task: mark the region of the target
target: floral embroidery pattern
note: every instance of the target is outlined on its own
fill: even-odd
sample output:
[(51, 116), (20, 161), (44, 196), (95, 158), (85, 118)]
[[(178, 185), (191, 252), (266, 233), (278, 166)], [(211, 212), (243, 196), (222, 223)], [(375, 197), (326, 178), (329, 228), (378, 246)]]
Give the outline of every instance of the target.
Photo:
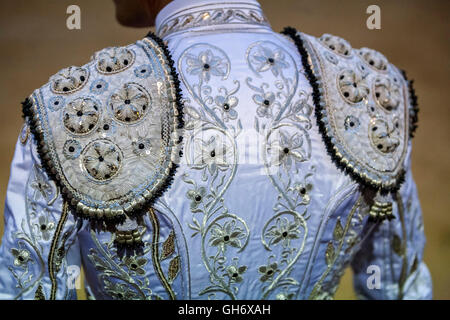
[[(50, 241), (54, 235), (56, 227), (56, 221), (51, 212), (51, 208), (59, 195), (58, 189), (44, 174), (41, 168), (34, 164), (32, 171), (26, 184), (26, 194), (25, 203), (26, 213), (24, 218), (20, 222), (17, 229), (12, 235), (14, 242), (10, 250), (13, 261), (8, 268), (16, 282), (16, 288), (19, 289), (15, 299), (22, 297), (32, 289), (36, 291), (46, 271), (46, 257), (49, 253), (45, 243)], [(64, 276), (69, 274), (65, 272), (66, 264), (65, 256), (73, 241), (69, 239), (75, 230), (74, 225), (65, 230), (65, 237), (57, 242), (58, 259), (57, 264), (57, 272), (62, 270)], [(67, 287), (60, 291), (66, 298), (70, 291)]]
[(109, 104), (113, 112), (115, 119), (126, 124), (134, 123), (143, 118), (145, 114), (149, 111), (151, 100), (149, 95), (143, 87), (137, 84), (130, 83), (125, 85), (120, 90), (112, 95)]
[(136, 77), (141, 78), (148, 78), (152, 73), (152, 69), (150, 65), (146, 64), (147, 65), (138, 66), (140, 67), (135, 68), (134, 73)]
[(108, 87), (108, 83), (105, 81), (100, 79), (93, 82), (92, 83), (90, 87), (90, 91), (95, 94), (101, 94), (107, 91)]
[(189, 54), (186, 57), (187, 68), (187, 72), (193, 75), (198, 75), (205, 83), (209, 82), (212, 76), (224, 77), (226, 74), (226, 65), (224, 61), (218, 56), (214, 55), (210, 49), (205, 50), (207, 51), (202, 51), (196, 56)]
[(68, 131), (74, 134), (78, 135), (82, 135), (87, 134), (93, 130), (96, 126), (99, 120), (100, 114), (100, 107), (98, 103), (93, 100), (89, 98), (78, 98), (71, 102), (65, 107), (63, 119), (64, 125)]
[[(183, 181), (193, 187), (186, 193), (191, 202), (191, 212), (196, 214), (189, 225), (193, 232), (192, 237), (200, 236), (202, 243), (202, 259), (206, 269), (209, 273), (211, 284), (201, 291), (200, 295), (208, 294), (210, 299), (217, 298), (221, 294), (235, 300), (240, 285), (244, 280), (247, 267), (240, 264), (237, 254), (246, 248), (249, 237), (249, 230), (245, 222), (237, 215), (229, 212), (223, 198), (236, 173), (238, 162), (236, 139), (242, 129), (236, 108), (239, 102), (236, 94), (240, 88), (239, 80), (233, 81), (233, 87), (227, 86), (231, 66), (228, 56), (220, 48), (207, 44), (198, 44), (185, 49), (178, 62), (181, 78), (194, 101), (200, 108), (194, 108), (190, 100), (185, 101), (187, 119), (185, 127), (187, 131), (185, 150), (185, 156), (188, 166), (202, 174), (198, 182), (184, 174)], [(218, 79), (222, 79), (221, 85), (214, 87), (209, 84)]]
[[(246, 80), (248, 87), (254, 91), (253, 99), (257, 107), (254, 125), (256, 131), (262, 136), (265, 143), (262, 151), (264, 164), (268, 177), (279, 194), (274, 209), (274, 215), (265, 223), (261, 236), (262, 245), (270, 254), (267, 265), (259, 266), (260, 280), (263, 284), (261, 297), (266, 298), (273, 294), (277, 297), (293, 298), (300, 284), (289, 275), (295, 263), (303, 251), (307, 233), (307, 212), (306, 208), (310, 202), (310, 192), (312, 187), (307, 180), (313, 175), (314, 168), (303, 165), (311, 158), (311, 144), (308, 132), (311, 127), (311, 120), (312, 108), (309, 95), (304, 92), (297, 92), (299, 77), (294, 59), (283, 49), (271, 42), (257, 42), (249, 46), (247, 53), (247, 61), (250, 68), (258, 78), (263, 78), (261, 74), (270, 69), (274, 78), (272, 83), (262, 81), (256, 86), (254, 79), (249, 76)], [(292, 177), (299, 177), (299, 180), (293, 181)]]
[(103, 50), (96, 54), (95, 59), (97, 59), (97, 69), (100, 73), (109, 74), (116, 73), (122, 71), (131, 66), (134, 61), (134, 53), (130, 50), (126, 48), (122, 47), (111, 47)]
[(363, 100), (369, 93), (369, 89), (360, 75), (355, 72), (351, 70), (346, 70), (340, 74), (338, 83), (340, 91), (344, 98), (348, 101), (352, 103), (357, 103)]
[(90, 177), (100, 181), (111, 179), (113, 177), (117, 174), (121, 166), (122, 160), (122, 154), (119, 148), (114, 144), (108, 140), (97, 140), (87, 146), (82, 155), (82, 163)]
[(285, 69), (289, 67), (289, 63), (285, 59), (285, 54), (281, 48), (276, 48), (273, 51), (271, 48), (263, 46), (258, 46), (256, 52), (250, 57), (254, 60), (256, 72), (261, 73), (270, 70), (275, 77), (279, 76), (282, 72), (282, 69)]
[(392, 80), (388, 78), (376, 78), (374, 85), (374, 89), (375, 99), (381, 107), (388, 111), (396, 110), (402, 100), (401, 95), (400, 87)]
[(352, 49), (350, 44), (345, 40), (339, 37), (333, 35), (327, 34), (323, 34), (319, 39), (320, 42), (327, 48), (335, 53), (339, 54), (343, 56), (350, 56), (351, 52)]
[(144, 248), (141, 256), (134, 255), (127, 257), (119, 257), (117, 250), (113, 244), (114, 240), (112, 236), (110, 241), (105, 243), (101, 243), (95, 232), (91, 230), (91, 237), (95, 244), (95, 248), (91, 248), (88, 256), (91, 262), (100, 273), (100, 278), (103, 282), (105, 286), (105, 292), (115, 299), (122, 300), (144, 300), (161, 299), (161, 296), (154, 294), (150, 286), (150, 282), (149, 278), (145, 276), (146, 273), (144, 268), (148, 262), (146, 258), (150, 253), (150, 244), (144, 241)]
[(51, 87), (54, 92), (58, 94), (69, 94), (74, 92), (82, 88), (88, 80), (89, 74), (87, 70), (83, 68), (79, 67), (69, 67), (60, 71), (54, 76), (50, 78), (51, 83)]

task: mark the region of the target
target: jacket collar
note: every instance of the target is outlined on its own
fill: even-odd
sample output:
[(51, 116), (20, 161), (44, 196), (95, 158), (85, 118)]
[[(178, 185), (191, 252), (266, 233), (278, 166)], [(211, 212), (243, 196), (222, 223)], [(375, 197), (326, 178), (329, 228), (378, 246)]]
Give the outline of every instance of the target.
[(193, 31), (204, 31), (240, 28), (244, 27), (259, 28), (271, 28), (257, 0), (225, 0), (225, 2), (214, 0), (174, 0), (161, 10), (156, 19), (156, 33), (159, 37), (164, 38), (170, 35)]

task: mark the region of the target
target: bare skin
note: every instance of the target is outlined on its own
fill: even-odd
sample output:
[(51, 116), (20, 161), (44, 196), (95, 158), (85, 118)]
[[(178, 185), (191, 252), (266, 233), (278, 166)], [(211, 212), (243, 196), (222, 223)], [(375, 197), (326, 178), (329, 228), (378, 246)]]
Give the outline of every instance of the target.
[(121, 25), (129, 27), (141, 28), (142, 27), (151, 27), (155, 25), (155, 20), (157, 15), (159, 11), (167, 5), (167, 4), (173, 0), (114, 0), (115, 5), (116, 9), (116, 18)]

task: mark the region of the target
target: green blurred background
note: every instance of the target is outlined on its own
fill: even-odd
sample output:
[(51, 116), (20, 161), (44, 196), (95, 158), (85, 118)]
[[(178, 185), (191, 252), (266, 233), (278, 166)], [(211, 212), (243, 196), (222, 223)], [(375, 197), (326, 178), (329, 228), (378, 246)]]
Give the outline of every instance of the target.
[[(279, 31), (288, 24), (306, 33), (318, 36), (324, 33), (331, 33), (345, 38), (355, 47), (366, 47), (373, 48), (385, 54), (391, 62), (407, 71), (410, 78), (414, 78), (420, 106), (419, 128), (413, 143), (413, 170), (418, 187), (424, 215), (426, 233), (428, 241), (425, 252), (425, 259), (433, 276), (434, 294), (435, 299), (450, 299), (450, 160), (450, 131), (448, 102), (450, 86), (450, 0), (387, 0), (383, 1), (367, 0), (260, 0), (261, 4), (275, 31)], [(105, 47), (129, 44), (145, 36), (147, 30), (121, 27), (115, 20), (112, 0), (89, 1), (85, 0), (0, 0), (0, 111), (0, 202), (4, 204), (5, 192), (9, 176), (9, 167), (17, 137), (22, 125), (20, 102), (36, 88), (47, 82), (49, 77), (63, 67), (85, 64), (94, 52)], [(366, 25), (366, 7), (375, 3), (381, 7), (381, 30), (367, 30)], [(81, 9), (81, 30), (67, 30), (66, 25), (66, 7), (76, 3)], [(336, 299), (354, 299), (351, 280), (351, 272), (347, 271), (343, 279)], [(1, 218), (0, 234), (3, 234), (3, 218)], [(80, 289), (80, 299), (86, 298)]]

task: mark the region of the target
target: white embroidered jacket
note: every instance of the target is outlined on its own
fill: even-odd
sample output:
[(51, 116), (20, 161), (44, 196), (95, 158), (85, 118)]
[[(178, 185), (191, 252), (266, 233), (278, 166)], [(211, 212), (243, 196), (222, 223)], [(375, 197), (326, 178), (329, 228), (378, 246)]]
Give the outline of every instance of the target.
[[(184, 114), (184, 129), (177, 127), (181, 105), (176, 92), (177, 81), (163, 44), (151, 37), (124, 48), (108, 48), (96, 54), (88, 65), (62, 70), (32, 96), (24, 108), (28, 120), (18, 140), (12, 165), (5, 210), (5, 232), (0, 250), (0, 299), (76, 299), (76, 276), (83, 265), (89, 296), (96, 299), (332, 299), (345, 268), (352, 265), (357, 296), (369, 299), (431, 299), (431, 276), (422, 260), (425, 241), (420, 206), (410, 164), (411, 140), (417, 118), (416, 99), (410, 83), (382, 54), (368, 48), (355, 49), (345, 40), (328, 34), (317, 38), (287, 28), (282, 35), (272, 30), (256, 0), (200, 1), (176, 0), (159, 12), (156, 33), (168, 45), (180, 83)], [(167, 188), (178, 151), (178, 144), (184, 151), (170, 187)], [(123, 248), (134, 249), (124, 255)]]

